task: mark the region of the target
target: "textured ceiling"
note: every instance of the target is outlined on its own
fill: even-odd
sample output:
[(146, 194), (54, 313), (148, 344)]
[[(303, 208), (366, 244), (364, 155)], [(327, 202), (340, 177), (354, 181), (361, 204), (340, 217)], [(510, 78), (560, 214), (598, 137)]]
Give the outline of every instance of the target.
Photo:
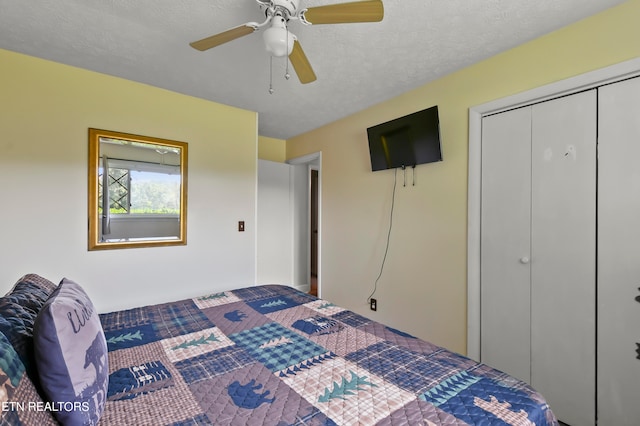
[[(0, 48), (55, 61), (258, 112), (260, 135), (286, 139), (323, 125), (420, 86), (425, 83), (622, 2), (617, 0), (384, 0), (385, 15), (383, 22), (308, 26), (296, 21), (289, 23), (290, 31), (296, 34), (318, 77), (317, 82), (301, 85), (291, 68), (291, 80), (284, 79), (286, 60), (275, 58), (273, 62), (273, 94), (268, 93), (271, 66), (259, 32), (204, 52), (193, 50), (188, 43), (250, 21), (263, 22), (264, 15), (255, 0), (0, 0)], [(301, 8), (346, 2), (342, 0), (301, 0)]]

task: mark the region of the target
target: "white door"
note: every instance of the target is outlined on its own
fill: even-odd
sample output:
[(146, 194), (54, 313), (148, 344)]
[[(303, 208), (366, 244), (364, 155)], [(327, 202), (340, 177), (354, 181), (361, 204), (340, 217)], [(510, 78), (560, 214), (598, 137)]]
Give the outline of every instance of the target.
[(532, 109), (532, 138), (531, 247), (531, 385), (546, 397), (552, 409), (560, 420), (572, 426), (595, 425), (595, 405), (596, 261), (596, 134), (597, 114), (596, 89), (577, 94), (534, 105)]
[(599, 97), (599, 126), (598, 245), (598, 403), (599, 425), (635, 426), (640, 424), (640, 354), (640, 347), (640, 274), (640, 77), (600, 88)]
[(293, 204), (292, 181), (293, 167), (287, 164), (263, 160), (258, 160), (257, 220), (257, 284), (277, 284), (292, 285), (294, 268), (293, 211)]
[(530, 382), (530, 212), (531, 176), (531, 108), (527, 107), (483, 118), (482, 127), (482, 195), (481, 231), (481, 361), (522, 380)]

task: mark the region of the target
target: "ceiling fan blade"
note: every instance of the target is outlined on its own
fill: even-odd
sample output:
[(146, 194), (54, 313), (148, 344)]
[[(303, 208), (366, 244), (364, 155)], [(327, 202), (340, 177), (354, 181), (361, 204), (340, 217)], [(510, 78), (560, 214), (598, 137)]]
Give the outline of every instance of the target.
[(218, 34), (190, 43), (190, 46), (200, 51), (204, 51), (228, 42), (252, 33), (256, 30), (255, 27), (245, 24), (228, 30)]
[(384, 15), (384, 10), (382, 0), (368, 0), (366, 1), (360, 1), (323, 6), (313, 7), (306, 10), (303, 15), (305, 21), (311, 24), (329, 24), (344, 23), (367, 22), (377, 22), (382, 20)]
[(310, 83), (316, 80), (317, 78), (301, 46), (299, 42), (296, 39), (294, 42), (293, 49), (289, 57), (290, 60), (299, 79), (302, 84)]

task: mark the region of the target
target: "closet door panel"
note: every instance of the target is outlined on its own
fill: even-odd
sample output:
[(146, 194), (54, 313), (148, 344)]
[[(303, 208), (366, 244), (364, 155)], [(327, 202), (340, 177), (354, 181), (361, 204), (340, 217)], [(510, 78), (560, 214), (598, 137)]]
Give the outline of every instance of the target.
[(531, 174), (530, 150), (531, 108), (527, 107), (483, 118), (482, 170), (481, 261), (481, 361), (525, 381), (530, 381), (529, 265), (528, 261), (530, 246), (530, 198)]
[(636, 299), (640, 294), (640, 162), (640, 77), (600, 88), (599, 91), (599, 125), (598, 276), (598, 408), (600, 425), (640, 425), (640, 352), (636, 352), (640, 341), (640, 299)]
[(595, 300), (596, 178), (596, 127), (597, 113), (596, 90), (581, 93), (532, 106), (532, 195), (531, 328), (531, 384), (547, 398), (552, 409), (561, 420), (573, 426), (593, 425), (595, 417)]

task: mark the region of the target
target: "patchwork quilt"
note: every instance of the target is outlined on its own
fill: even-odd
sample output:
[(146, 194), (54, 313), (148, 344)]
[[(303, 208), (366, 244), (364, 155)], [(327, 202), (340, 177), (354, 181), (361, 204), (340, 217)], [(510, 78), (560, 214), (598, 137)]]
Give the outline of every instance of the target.
[(557, 425), (557, 421), (542, 396), (526, 384), (487, 366), (286, 286), (268, 285), (223, 292), (191, 299), (100, 315), (108, 345), (110, 374), (106, 406), (100, 424), (173, 425), (528, 425)]

